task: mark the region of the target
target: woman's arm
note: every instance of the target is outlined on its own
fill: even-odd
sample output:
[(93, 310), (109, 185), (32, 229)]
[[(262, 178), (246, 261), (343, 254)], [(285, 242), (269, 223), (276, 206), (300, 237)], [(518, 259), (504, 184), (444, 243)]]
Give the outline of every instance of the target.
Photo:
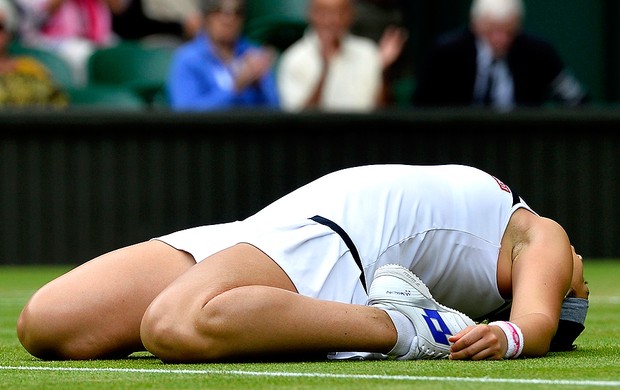
[[(515, 326), (522, 334), (522, 356), (536, 357), (543, 356), (548, 352), (551, 341), (557, 329), (563, 299), (571, 288), (571, 281), (573, 277), (573, 251), (566, 233), (560, 225), (549, 219), (540, 217), (530, 213), (521, 213), (521, 217), (510, 227), (512, 268), (512, 308), (510, 316), (510, 326)], [(500, 326), (481, 324), (476, 326), (467, 328), (452, 337), (452, 359), (500, 359), (506, 356), (509, 345), (506, 334)]]
[(573, 262), (572, 249), (568, 238), (563, 228), (554, 221), (544, 218), (531, 216), (539, 220), (526, 232), (526, 240), (520, 252), (513, 258), (512, 280), (513, 300), (510, 321), (518, 325), (523, 332), (524, 340), (523, 356), (543, 356), (548, 352), (550, 343), (556, 331), (559, 320), (562, 302), (570, 288), (573, 272)]

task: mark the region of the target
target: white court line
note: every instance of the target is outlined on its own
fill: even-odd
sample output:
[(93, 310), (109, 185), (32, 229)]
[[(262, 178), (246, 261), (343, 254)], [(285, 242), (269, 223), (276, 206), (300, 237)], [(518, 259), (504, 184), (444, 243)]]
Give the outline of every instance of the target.
[(290, 377), (328, 378), (343, 379), (369, 379), (380, 380), (413, 381), (458, 382), (493, 383), (531, 384), (550, 385), (593, 386), (620, 387), (620, 381), (571, 380), (526, 379), (510, 378), (487, 378), (447, 377), (388, 375), (367, 375), (345, 374), (315, 373), (281, 372), (269, 372), (234, 370), (204, 370), (160, 369), (100, 368), (61, 367), (21, 366), (0, 366), (0, 370), (37, 371), (59, 371), (92, 372), (137, 373), (170, 374), (191, 374), (214, 375), (237, 375), (241, 376)]

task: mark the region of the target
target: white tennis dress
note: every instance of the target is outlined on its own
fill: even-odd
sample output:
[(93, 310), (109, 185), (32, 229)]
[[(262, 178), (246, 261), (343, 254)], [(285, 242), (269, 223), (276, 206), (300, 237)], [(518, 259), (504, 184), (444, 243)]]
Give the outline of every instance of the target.
[[(498, 291), (496, 273), (501, 239), (512, 213), (519, 208), (531, 209), (503, 183), (491, 175), (473, 167), (458, 165), (420, 166), (386, 164), (348, 168), (328, 174), (286, 195), (245, 220), (228, 223), (191, 228), (156, 238), (178, 249), (187, 251), (199, 262), (218, 251), (240, 242), (250, 243), (269, 255), (290, 277), (300, 294), (323, 299), (352, 303), (365, 304), (367, 299), (364, 283), (369, 286), (378, 267), (390, 263), (397, 263), (409, 268), (426, 284), (437, 301), (465, 313), (475, 319), (493, 311), (506, 303)], [(310, 219), (316, 215), (326, 218), (339, 226), (352, 241), (353, 248), (333, 228)], [(358, 251), (363, 274), (351, 253)]]

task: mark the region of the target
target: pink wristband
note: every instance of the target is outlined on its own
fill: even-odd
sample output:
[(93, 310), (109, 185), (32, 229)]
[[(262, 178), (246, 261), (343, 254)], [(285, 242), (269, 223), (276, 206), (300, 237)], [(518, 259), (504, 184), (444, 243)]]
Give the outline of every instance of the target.
[(511, 322), (505, 321), (495, 321), (488, 324), (489, 325), (493, 325), (499, 327), (504, 333), (506, 335), (508, 348), (504, 356), (505, 359), (509, 359), (516, 358), (522, 353), (524, 341), (522, 332), (520, 328), (515, 324)]

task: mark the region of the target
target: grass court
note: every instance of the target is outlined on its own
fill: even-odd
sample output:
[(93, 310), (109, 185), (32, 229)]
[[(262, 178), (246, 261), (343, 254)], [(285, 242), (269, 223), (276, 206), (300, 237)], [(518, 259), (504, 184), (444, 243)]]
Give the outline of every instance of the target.
[(620, 388), (620, 260), (596, 260), (584, 259), (584, 272), (591, 291), (589, 311), (584, 332), (577, 340), (577, 351), (552, 353), (543, 358), (508, 361), (394, 361), (334, 362), (329, 361), (216, 364), (165, 364), (148, 353), (137, 353), (126, 359), (97, 361), (42, 361), (31, 356), (22, 348), (16, 336), (15, 325), (19, 312), (31, 294), (46, 282), (68, 270), (70, 266), (0, 266), (0, 389), (194, 389), (272, 389), (276, 388), (297, 389), (430, 389), (589, 389)]

